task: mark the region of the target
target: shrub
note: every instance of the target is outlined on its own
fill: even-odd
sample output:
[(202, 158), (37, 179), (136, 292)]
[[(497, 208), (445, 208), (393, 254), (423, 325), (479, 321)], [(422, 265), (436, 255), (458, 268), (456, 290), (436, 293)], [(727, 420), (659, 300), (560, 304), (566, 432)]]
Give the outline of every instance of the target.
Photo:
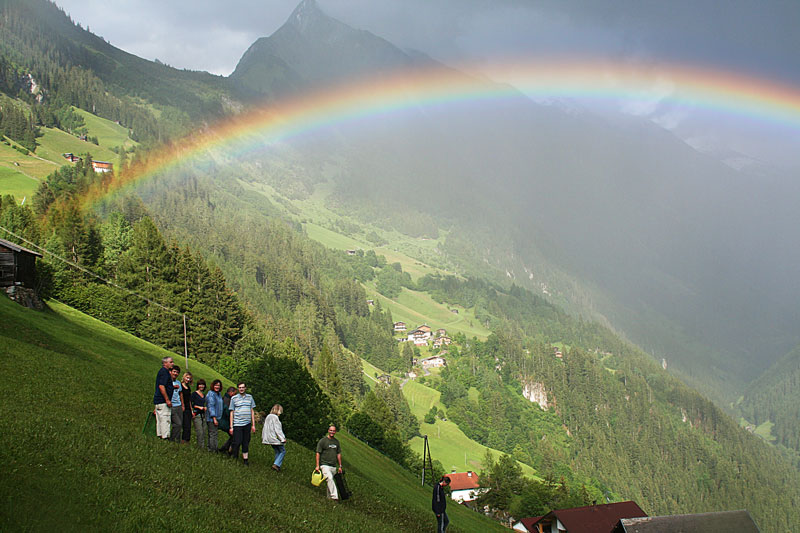
[(266, 355), (250, 362), (243, 376), (243, 380), (254, 398), (259, 411), (269, 411), (274, 404), (282, 404), (284, 411), (281, 420), (286, 437), (306, 447), (313, 448), (326, 431), (328, 426), (332, 423), (332, 407), (330, 401), (304, 366), (292, 359), (271, 355)]

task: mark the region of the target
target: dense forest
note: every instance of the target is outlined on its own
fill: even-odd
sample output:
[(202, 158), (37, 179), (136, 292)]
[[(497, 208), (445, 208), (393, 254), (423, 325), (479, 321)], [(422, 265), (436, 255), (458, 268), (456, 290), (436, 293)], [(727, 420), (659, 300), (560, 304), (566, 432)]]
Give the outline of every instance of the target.
[(796, 467), (800, 468), (800, 345), (784, 357), (770, 370), (750, 384), (742, 400), (737, 406), (743, 417), (749, 422), (757, 426), (764, 425), (771, 427), (770, 433), (774, 438), (774, 444), (791, 458)]
[[(781, 457), (710, 402), (662, 370), (648, 356), (601, 324), (576, 317), (523, 288), (474, 277), (428, 275), (414, 282), (403, 269), (370, 250), (351, 255), (328, 249), (309, 239), (285, 211), (238, 181), (248, 170), (211, 154), (203, 164), (188, 162), (140, 184), (134, 193), (111, 195), (87, 206), (115, 177), (93, 172), (90, 157), (57, 170), (41, 183), (32, 201), (21, 207), (10, 195), (0, 200), (0, 225), (12, 233), (2, 236), (26, 246), (38, 245), (50, 252), (39, 263), (39, 289), (45, 294), (179, 354), (184, 354), (184, 319), (189, 353), (229, 377), (263, 383), (271, 373), (286, 376), (283, 394), (308, 393), (321, 408), (307, 416), (319, 426), (331, 418), (408, 469), (417, 470), (421, 461), (405, 443), (420, 430), (397, 383), (368, 390), (363, 383), (360, 358), (397, 375), (407, 371), (413, 354), (392, 337), (392, 315), (379, 305), (367, 306), (364, 283), (375, 281), (381, 293), (391, 298), (410, 286), (442, 302), (469, 308), (493, 331), (486, 341), (455, 335), (445, 370), (425, 382), (439, 391), (448, 417), (473, 439), (507, 454), (486, 460), (485, 483), (494, 490), (483, 500), (500, 514), (535, 515), (555, 506), (579, 505), (605, 497), (634, 499), (650, 514), (698, 512), (746, 507), (766, 531), (797, 530), (800, 477)], [(149, 85), (133, 79), (146, 67), (136, 58), (115, 55), (103, 40), (80, 30), (51, 3), (37, 0), (30, 2), (6, 1), (2, 3), (4, 38), (0, 46), (0, 89), (14, 105), (3, 107), (0, 126), (7, 137), (35, 150), (35, 127), (45, 125), (75, 131), (83, 125), (68, 110), (72, 105), (125, 125), (136, 138), (152, 146), (179, 135), (186, 127), (226, 113), (216, 97), (226, 91), (217, 77), (159, 66), (148, 75), (165, 81)], [(523, 397), (523, 389), (535, 383), (546, 392), (549, 404), (545, 409)], [(524, 480), (512, 458), (533, 466), (544, 481)], [(149, 155), (144, 148), (119, 173), (136, 173)], [(45, 39), (48, 25), (62, 25), (76, 37)], [(105, 52), (108, 64), (87, 53), (87, 46)], [(776, 419), (749, 406), (752, 420)], [(182, 80), (182, 93), (169, 93), (176, 80)], [(554, 357), (554, 346), (562, 347), (563, 358)], [(781, 444), (793, 447), (789, 433)], [(41, 88), (31, 93), (31, 79)]]

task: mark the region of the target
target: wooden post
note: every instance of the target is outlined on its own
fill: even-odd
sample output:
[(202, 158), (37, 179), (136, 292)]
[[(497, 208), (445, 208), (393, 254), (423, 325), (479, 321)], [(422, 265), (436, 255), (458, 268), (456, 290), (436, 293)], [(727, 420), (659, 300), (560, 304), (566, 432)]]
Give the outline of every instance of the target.
[(183, 315), (183, 319), (184, 339), (185, 363), (187, 371), (189, 369), (188, 354), (187, 334), (186, 323), (186, 317), (184, 313)]

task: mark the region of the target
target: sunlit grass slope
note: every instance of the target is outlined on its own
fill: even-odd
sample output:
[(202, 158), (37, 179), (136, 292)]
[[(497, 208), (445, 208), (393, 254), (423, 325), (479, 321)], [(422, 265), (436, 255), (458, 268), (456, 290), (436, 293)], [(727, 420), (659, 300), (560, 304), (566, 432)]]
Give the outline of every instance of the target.
[[(313, 465), (313, 452), (289, 442), (284, 469), (279, 475), (270, 469), (272, 450), (253, 438), (250, 468), (190, 446), (167, 443), (141, 434), (141, 426), (151, 405), (155, 375), (165, 351), (52, 301), (47, 312), (30, 311), (0, 296), (0, 370), (7, 379), (0, 410), (0, 531), (87, 530), (149, 531), (166, 529), (245, 531), (419, 531), (432, 529), (429, 488), (367, 446), (341, 432), (345, 464), (354, 498), (336, 506), (325, 499), (324, 491), (308, 483)], [(489, 531), (501, 528), (472, 511), (451, 505), (450, 513), (454, 531)], [(203, 365), (190, 360), (190, 371), (208, 381), (219, 376)]]
[[(503, 453), (482, 445), (472, 440), (463, 433), (455, 423), (437, 418), (434, 424), (426, 424), (423, 420), (425, 415), (433, 406), (446, 411), (445, 407), (440, 401), (440, 392), (409, 379), (404, 385), (402, 390), (412, 412), (420, 421), (420, 433), (428, 436), (430, 450), (432, 458), (440, 461), (445, 470), (463, 472), (469, 470), (478, 472), (484, 468), (485, 451), (490, 450), (496, 459)], [(362, 359), (362, 367), (366, 383), (373, 388), (377, 382), (374, 376), (383, 374), (384, 372)], [(414, 437), (408, 443), (416, 453), (423, 455), (423, 441), (422, 437)], [(522, 463), (518, 463), (526, 476), (538, 479), (534, 469)]]
[(62, 166), (70, 164), (61, 154), (70, 152), (79, 155), (90, 153), (95, 160), (112, 162), (116, 167), (119, 163), (119, 155), (109, 148), (117, 146), (128, 148), (137, 144), (127, 136), (127, 129), (113, 122), (76, 108), (76, 112), (83, 116), (89, 136), (98, 138), (99, 146), (58, 129), (40, 127), (42, 135), (36, 139), (37, 145), (36, 151), (28, 155), (24, 155), (10, 146), (0, 143), (0, 195), (12, 194), (19, 202), (26, 196), (29, 200), (35, 192), (39, 181)]

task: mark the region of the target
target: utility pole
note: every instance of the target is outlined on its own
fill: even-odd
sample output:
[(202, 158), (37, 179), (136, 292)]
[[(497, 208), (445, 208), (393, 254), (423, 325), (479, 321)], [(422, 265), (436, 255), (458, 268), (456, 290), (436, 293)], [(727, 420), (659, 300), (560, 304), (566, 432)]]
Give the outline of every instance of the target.
[(423, 435), (424, 442), (422, 464), (422, 485), (425, 486), (426, 476), (426, 471), (430, 471), (432, 474), (432, 463), (427, 435)]
[(184, 340), (185, 362), (186, 369), (189, 370), (188, 353), (187, 333), (186, 322), (186, 316), (187, 315), (183, 314), (183, 318)]

